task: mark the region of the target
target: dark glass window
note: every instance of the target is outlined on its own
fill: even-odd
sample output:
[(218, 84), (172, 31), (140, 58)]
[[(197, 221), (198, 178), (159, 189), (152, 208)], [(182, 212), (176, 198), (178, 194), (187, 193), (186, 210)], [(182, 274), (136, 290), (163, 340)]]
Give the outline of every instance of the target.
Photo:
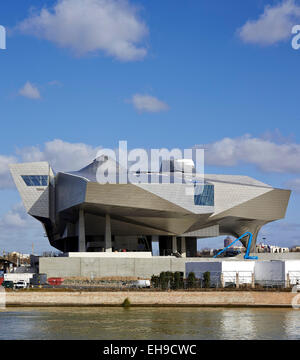
[(196, 205), (207, 206), (214, 206), (214, 186), (212, 185), (207, 184), (203, 185), (199, 185), (195, 184), (194, 204)]
[(21, 175), (22, 179), (23, 179), (27, 186), (47, 186), (48, 184), (48, 176), (46, 175)]

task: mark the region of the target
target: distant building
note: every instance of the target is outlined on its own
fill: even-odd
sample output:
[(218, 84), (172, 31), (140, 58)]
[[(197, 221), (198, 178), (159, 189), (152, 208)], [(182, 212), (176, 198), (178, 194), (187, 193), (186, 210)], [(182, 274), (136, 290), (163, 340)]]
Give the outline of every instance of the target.
[(256, 245), (256, 252), (261, 253), (263, 253), (270, 252), (269, 245), (261, 243), (260, 243)]
[(290, 251), (293, 252), (300, 252), (300, 246), (295, 246), (291, 248)]
[(289, 248), (285, 247), (273, 246), (271, 244), (270, 249), (270, 253), (285, 253), (289, 252)]
[(259, 253), (287, 253), (290, 251), (288, 247), (282, 247), (274, 245), (268, 245), (261, 243), (256, 246), (256, 251)]

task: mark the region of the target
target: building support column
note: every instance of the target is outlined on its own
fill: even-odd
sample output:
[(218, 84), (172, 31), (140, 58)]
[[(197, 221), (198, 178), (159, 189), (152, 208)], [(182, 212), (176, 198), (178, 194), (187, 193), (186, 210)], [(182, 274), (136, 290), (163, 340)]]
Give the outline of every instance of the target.
[(160, 256), (159, 241), (159, 236), (157, 235), (152, 235), (151, 240), (151, 246), (152, 252), (152, 256)]
[(286, 287), (289, 288), (290, 286), (290, 277), (289, 273), (287, 273), (286, 278)]
[(177, 252), (177, 240), (176, 236), (172, 236), (172, 252), (175, 253)]
[(185, 259), (186, 255), (186, 239), (185, 237), (181, 237), (181, 253), (182, 257), (184, 257)]
[(239, 274), (240, 273), (236, 272), (236, 288), (239, 288), (239, 284), (240, 286), (239, 281)]
[(79, 211), (79, 220), (78, 239), (78, 251), (81, 252), (86, 252), (86, 248), (85, 229), (85, 218), (84, 211), (85, 210), (81, 209)]
[(255, 276), (253, 272), (252, 274), (251, 287), (254, 288), (255, 288)]
[(112, 252), (112, 248), (111, 231), (111, 219), (109, 214), (106, 214), (105, 217), (105, 251), (108, 252)]
[(223, 272), (221, 272), (220, 277), (221, 287), (224, 288), (225, 287), (224, 276)]

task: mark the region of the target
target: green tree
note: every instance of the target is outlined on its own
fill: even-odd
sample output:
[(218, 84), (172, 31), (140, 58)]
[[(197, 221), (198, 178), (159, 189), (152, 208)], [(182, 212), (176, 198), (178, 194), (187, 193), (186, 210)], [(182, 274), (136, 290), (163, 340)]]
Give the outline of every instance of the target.
[(178, 271), (174, 273), (173, 289), (181, 289), (183, 286), (183, 273)]
[(188, 275), (187, 282), (189, 288), (194, 288), (196, 284), (196, 277), (194, 272), (190, 272)]
[(160, 280), (159, 276), (152, 275), (151, 279), (151, 283), (153, 288), (158, 288), (160, 284)]
[(209, 288), (210, 286), (210, 272), (208, 271), (203, 274), (204, 286), (205, 288)]
[(160, 275), (159, 279), (160, 283), (160, 285), (161, 289), (166, 290), (168, 285), (168, 280), (166, 274), (166, 272), (161, 272)]

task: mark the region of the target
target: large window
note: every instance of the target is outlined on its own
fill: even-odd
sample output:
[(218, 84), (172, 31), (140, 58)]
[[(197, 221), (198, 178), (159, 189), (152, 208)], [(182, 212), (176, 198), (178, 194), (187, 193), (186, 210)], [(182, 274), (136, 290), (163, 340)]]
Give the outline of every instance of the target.
[(48, 176), (46, 175), (22, 175), (22, 179), (23, 179), (27, 186), (47, 186), (48, 184)]
[(196, 205), (207, 206), (214, 206), (214, 187), (215, 186), (206, 184), (204, 185), (199, 185), (195, 184), (194, 204)]

